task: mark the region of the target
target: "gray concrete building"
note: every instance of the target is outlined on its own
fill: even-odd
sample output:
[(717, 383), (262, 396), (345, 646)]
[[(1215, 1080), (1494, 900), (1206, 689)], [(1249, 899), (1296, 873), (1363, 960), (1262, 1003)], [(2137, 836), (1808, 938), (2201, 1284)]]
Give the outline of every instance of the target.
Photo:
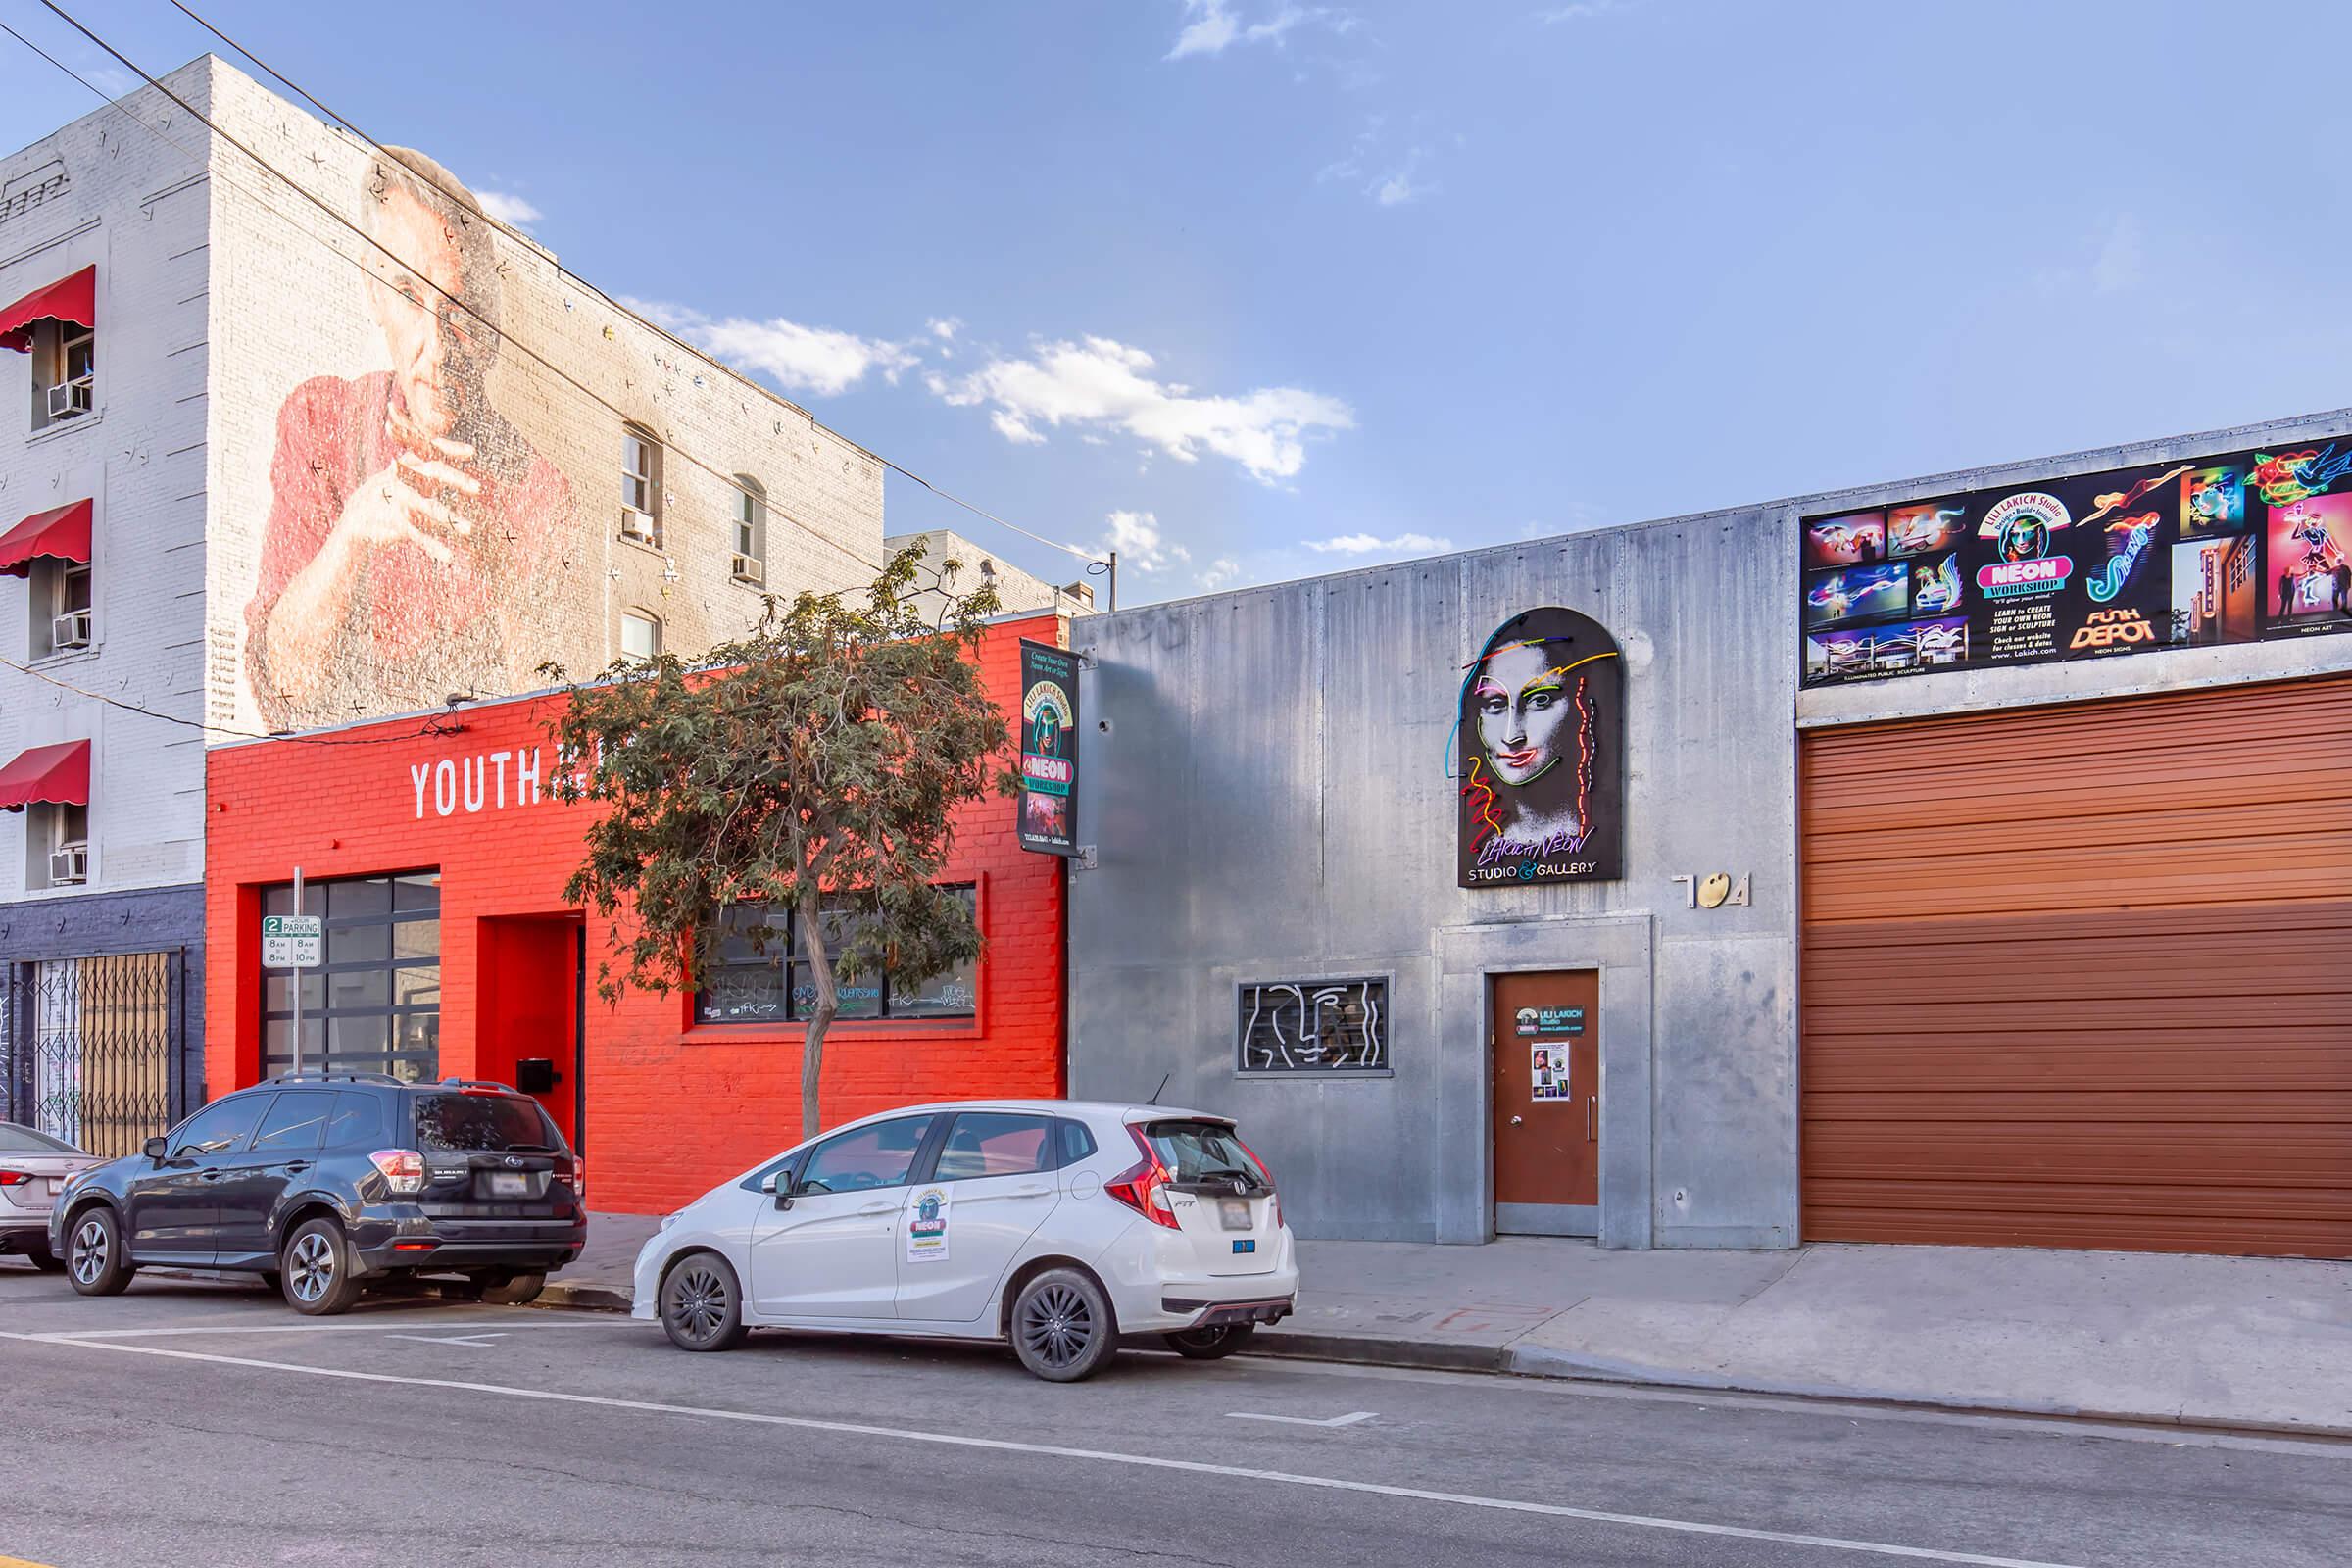
[[(1072, 627), (1082, 663), (1081, 860), (1071, 868), (1070, 1092), (1230, 1111), (1279, 1178), (1286, 1216), (1304, 1236), (1478, 1243), (1511, 1231), (1594, 1235), (1605, 1247), (1786, 1247), (1820, 1238), (2352, 1255), (2352, 614), (2344, 597), (2352, 410), (1587, 532), (1097, 615)], [(1540, 711), (1575, 696), (1591, 791), (1567, 838), (1596, 875), (1527, 841), (1522, 875), (1467, 886), (1481, 788), (1544, 773)], [(1546, 606), (1584, 612), (1615, 643), (1567, 650), (1518, 617)], [(1504, 654), (1539, 642), (1530, 676), (1504, 675)], [(1622, 788), (1622, 826), (1600, 819), (1604, 786)]]

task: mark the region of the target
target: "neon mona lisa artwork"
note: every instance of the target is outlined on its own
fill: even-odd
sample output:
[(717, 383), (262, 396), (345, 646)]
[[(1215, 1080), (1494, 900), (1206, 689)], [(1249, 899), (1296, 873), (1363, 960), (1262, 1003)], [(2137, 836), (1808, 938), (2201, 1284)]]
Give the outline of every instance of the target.
[(1463, 672), (1456, 736), (1458, 806), (1457, 872), (1459, 886), (1489, 887), (1574, 880), (1607, 880), (1622, 876), (1622, 738), (1623, 663), (1614, 640), (1597, 622), (1570, 609), (1547, 607), (1520, 612), (1498, 626)]

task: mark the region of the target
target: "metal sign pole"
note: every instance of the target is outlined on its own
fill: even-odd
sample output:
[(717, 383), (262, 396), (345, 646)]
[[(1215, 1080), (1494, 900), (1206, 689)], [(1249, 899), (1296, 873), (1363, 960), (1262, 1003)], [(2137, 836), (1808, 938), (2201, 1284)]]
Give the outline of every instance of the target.
[[(292, 1010), (292, 1025), (293, 1033), (292, 1054), (293, 1073), (299, 1077), (303, 1067), (302, 1011), (302, 994), (305, 976), (303, 968), (297, 966), (290, 971), (293, 992)], [(299, 917), (303, 912), (303, 872), (298, 864), (293, 870), (293, 913)]]

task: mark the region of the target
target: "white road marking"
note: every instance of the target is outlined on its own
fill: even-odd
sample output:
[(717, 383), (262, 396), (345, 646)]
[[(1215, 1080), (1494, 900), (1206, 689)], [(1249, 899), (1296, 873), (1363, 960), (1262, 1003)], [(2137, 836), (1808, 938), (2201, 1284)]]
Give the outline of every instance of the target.
[(1353, 1425), (1373, 1418), (1376, 1413), (1371, 1411), (1356, 1411), (1345, 1415), (1325, 1419), (1249, 1412), (1227, 1412), (1228, 1418), (1252, 1420), (1325, 1428), (1336, 1428)]
[(951, 1447), (1024, 1454), (1211, 1476), (1693, 1535), (1763, 1542), (1980, 1568), (2071, 1568), (2054, 1562), (1649, 1516), (1176, 1458), (805, 1417), (720, 1409), (452, 1379), (380, 1373), (272, 1361), (91, 1339), (1, 1332), (0, 1338), (374, 1384), (392, 1385), (883, 1439)]
[[(2352, 1443), (2323, 1434), (2305, 1437), (2155, 1422), (2127, 1422), (2089, 1417), (2037, 1416), (1844, 1400), (1587, 1382), (1565, 1379), (1505, 1377), (1483, 1373), (1251, 1357), (1248, 1370), (1255, 1373), (1476, 1387), (1482, 1397), (1580, 1398), (1688, 1404), (1707, 1408), (1782, 1411), (1815, 1416), (1839, 1415), (1852, 1421), (1951, 1426), (2175, 1446), (2289, 1453), (2352, 1463)], [(1215, 1366), (1243, 1371), (1239, 1358)], [(1230, 1375), (1201, 1367), (1195, 1375)]]
[(460, 1345), (474, 1348), (490, 1348), (496, 1339), (505, 1337), (503, 1333), (493, 1332), (467, 1335), (450, 1335), (438, 1336), (400, 1334), (388, 1334), (385, 1338), (421, 1343)]

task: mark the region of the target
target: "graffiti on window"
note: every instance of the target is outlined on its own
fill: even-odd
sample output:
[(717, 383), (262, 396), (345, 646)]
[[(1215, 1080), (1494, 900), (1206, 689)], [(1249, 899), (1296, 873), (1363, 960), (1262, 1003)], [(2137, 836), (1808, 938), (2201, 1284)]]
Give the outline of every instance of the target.
[(1245, 983), (1239, 989), (1240, 1069), (1246, 1071), (1346, 1072), (1386, 1070), (1389, 1066), (1386, 1048), (1388, 982), (1384, 979), (1348, 979), (1331, 981)]

